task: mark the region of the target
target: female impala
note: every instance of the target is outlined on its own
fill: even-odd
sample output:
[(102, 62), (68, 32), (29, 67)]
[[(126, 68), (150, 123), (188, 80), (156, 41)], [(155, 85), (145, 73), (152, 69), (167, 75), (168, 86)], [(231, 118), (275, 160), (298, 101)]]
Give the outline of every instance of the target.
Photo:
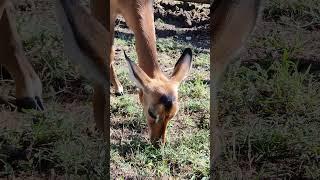
[[(188, 74), (191, 66), (191, 49), (186, 49), (176, 64), (172, 75), (169, 79), (162, 73), (157, 62), (156, 41), (153, 10), (153, 0), (111, 0), (109, 5), (108, 1), (96, 0), (91, 0), (91, 6), (93, 17), (80, 5), (78, 0), (57, 0), (58, 18), (64, 33), (64, 43), (65, 51), (73, 62), (82, 66), (85, 71), (87, 71), (86, 75), (93, 80), (94, 86), (94, 114), (97, 127), (108, 135), (109, 127), (105, 127), (106, 103), (106, 94), (105, 87), (109, 87), (109, 65), (111, 82), (114, 85), (117, 96), (123, 94), (123, 89), (115, 74), (112, 62), (114, 58), (114, 53), (112, 48), (114, 35), (114, 24), (117, 14), (121, 14), (125, 19), (128, 25), (134, 33), (136, 40), (139, 67), (126, 56), (132, 78), (136, 83), (140, 90), (139, 97), (144, 109), (144, 113), (147, 118), (150, 134), (151, 141), (156, 141), (160, 139), (165, 143), (165, 132), (168, 121), (174, 117), (178, 110), (178, 87), (181, 82)], [(22, 47), (17, 35), (11, 16), (7, 10), (8, 0), (0, 0), (0, 18), (4, 14), (0, 21), (5, 28), (1, 28), (1, 37), (0, 48), (6, 50), (0, 52), (0, 63), (5, 65), (15, 79), (17, 86), (17, 96), (21, 101), (24, 108), (36, 108), (43, 109), (41, 101), (41, 84), (38, 77), (28, 62), (23, 54)], [(110, 7), (110, 18), (107, 13)]]
[[(122, 87), (116, 76), (112, 63), (114, 59), (113, 43), (114, 33), (114, 24), (117, 14), (121, 14), (125, 19), (128, 25), (134, 33), (136, 40), (136, 47), (139, 66), (134, 63), (125, 55), (132, 78), (140, 90), (139, 95), (142, 104), (149, 129), (151, 142), (155, 142), (161, 139), (164, 144), (167, 124), (174, 116), (178, 110), (178, 87), (182, 80), (186, 77), (189, 72), (191, 65), (192, 54), (190, 49), (186, 49), (181, 56), (175, 66), (172, 76), (168, 78), (162, 73), (157, 62), (156, 40), (155, 31), (153, 9), (153, 0), (111, 0), (110, 19), (110, 24), (108, 24), (107, 8), (108, 4), (104, 1), (92, 1), (92, 8), (94, 16), (107, 28), (105, 29), (101, 28), (99, 23), (95, 23), (95, 21), (87, 15), (84, 17), (86, 13), (75, 0), (63, 1), (65, 0), (58, 0), (58, 11), (60, 23), (63, 27), (66, 51), (75, 62), (79, 64), (83, 64), (90, 73), (103, 69), (109, 69), (104, 66), (105, 59), (107, 53), (110, 65), (110, 76), (111, 82), (115, 87), (116, 92), (118, 95), (122, 94)], [(104, 125), (105, 105), (106, 103), (104, 98), (105, 94), (104, 88), (106, 83), (100, 80), (107, 75), (100, 73), (100, 76), (95, 76), (94, 112), (97, 125), (101, 129)], [(73, 51), (73, 49), (81, 50), (79, 52)], [(86, 18), (86, 22), (81, 20)], [(107, 42), (109, 37), (111, 42)], [(78, 56), (83, 53), (83, 57)], [(88, 44), (92, 46), (84, 46)], [(97, 63), (90, 63), (93, 61)]]
[[(110, 4), (112, 8), (110, 10), (110, 23), (111, 43), (113, 46), (115, 20), (118, 14), (122, 15), (131, 29), (134, 33), (136, 41), (136, 49), (138, 57), (138, 66), (134, 63), (125, 55), (130, 71), (130, 76), (134, 81), (140, 90), (139, 95), (140, 101), (143, 106), (145, 116), (147, 119), (151, 141), (154, 142), (161, 139), (164, 144), (167, 124), (175, 115), (178, 110), (178, 87), (182, 80), (186, 77), (189, 72), (191, 65), (192, 54), (190, 49), (186, 49), (176, 64), (171, 78), (167, 78), (161, 71), (157, 61), (156, 40), (153, 7), (153, 0), (111, 0)], [(115, 74), (112, 62), (114, 59), (113, 54), (114, 54), (112, 46), (109, 48), (110, 58), (110, 74), (111, 82), (114, 86), (117, 95), (123, 94), (123, 89)], [(102, 12), (103, 3), (97, 3), (92, 7), (98, 12)], [(103, 120), (103, 111), (95, 117)], [(102, 20), (101, 16), (96, 14), (97, 18)], [(106, 18), (105, 20), (101, 22), (106, 22)]]

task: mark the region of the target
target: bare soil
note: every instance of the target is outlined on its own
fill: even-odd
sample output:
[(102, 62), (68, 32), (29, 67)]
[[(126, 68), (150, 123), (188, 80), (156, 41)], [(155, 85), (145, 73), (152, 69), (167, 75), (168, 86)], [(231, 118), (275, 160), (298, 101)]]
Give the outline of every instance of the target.
[[(304, 67), (312, 64), (312, 70), (316, 71), (320, 70), (320, 35), (318, 26), (314, 27), (300, 27), (292, 23), (283, 21), (279, 22), (277, 17), (273, 17), (263, 16), (261, 20), (259, 21), (255, 30), (252, 36), (247, 43), (246, 48), (241, 55), (240, 58), (243, 63), (250, 63), (261, 61), (267, 61), (268, 64), (275, 60), (281, 60), (282, 55), (279, 51), (282, 45), (286, 45), (288, 50), (297, 49), (292, 55), (291, 59), (297, 61)], [(274, 39), (274, 42), (270, 41)]]

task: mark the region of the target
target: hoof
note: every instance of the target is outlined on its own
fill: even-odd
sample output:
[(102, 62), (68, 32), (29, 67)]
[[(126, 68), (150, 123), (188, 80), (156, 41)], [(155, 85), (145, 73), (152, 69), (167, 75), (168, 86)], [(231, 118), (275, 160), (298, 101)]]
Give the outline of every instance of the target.
[(16, 104), (19, 112), (23, 112), (23, 109), (31, 109), (40, 110), (44, 110), (43, 104), (41, 99), (38, 97), (33, 98), (27, 97), (25, 98), (17, 98), (16, 100)]
[(115, 87), (115, 94), (116, 96), (120, 96), (124, 95), (124, 91), (122, 86), (120, 85), (118, 85), (116, 89)]
[(41, 111), (45, 110), (44, 109), (43, 103), (42, 99), (37, 96), (35, 98), (38, 106)]
[(116, 92), (115, 95), (117, 96), (121, 96), (125, 94), (122, 92)]

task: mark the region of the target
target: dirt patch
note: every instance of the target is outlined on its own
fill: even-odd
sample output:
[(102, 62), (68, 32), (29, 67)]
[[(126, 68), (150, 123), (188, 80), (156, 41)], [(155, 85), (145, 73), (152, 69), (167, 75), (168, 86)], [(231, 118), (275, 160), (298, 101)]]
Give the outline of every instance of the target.
[(263, 21), (258, 24), (257, 28), (254, 33), (246, 48), (247, 52), (241, 58), (243, 62), (252, 61), (256, 61), (259, 59), (266, 60), (271, 59), (280, 60), (285, 49), (290, 50), (296, 49), (292, 55), (292, 58), (297, 59), (308, 62), (309, 61), (319, 65), (320, 61), (320, 43), (318, 40), (320, 39), (320, 35), (318, 31), (310, 31), (302, 29), (298, 29), (294, 27), (280, 25), (274, 22), (267, 22)]
[(175, 36), (177, 40), (181, 40), (185, 41), (189, 38), (193, 45), (200, 48), (209, 49), (210, 42), (209, 41), (210, 32), (209, 29), (209, 16), (210, 10), (208, 5), (202, 5), (191, 3), (183, 2), (185, 3), (161, 2), (156, 2), (154, 8), (155, 6), (155, 20), (160, 19), (161, 21), (156, 21), (157, 31), (157, 36), (162, 37)]
[(310, 0), (304, 3), (297, 1), (288, 2), (283, 4), (275, 0), (270, 0), (266, 1), (263, 13), (262, 18), (258, 23), (254, 32), (246, 46), (246, 50), (242, 53), (240, 58), (244, 64), (248, 63), (257, 62), (265, 63), (266, 60), (268, 65), (274, 60), (279, 61), (281, 60), (285, 51), (289, 52), (290, 60), (300, 63), (301, 67), (305, 67), (312, 64), (311, 70), (320, 71), (320, 38), (319, 19), (317, 15), (319, 12), (318, 10), (320, 6), (317, 1)]
[(185, 3), (165, 2), (156, 2), (154, 6), (155, 12), (155, 19), (159, 18), (163, 20), (165, 23), (175, 25), (173, 26), (184, 28), (189, 28), (197, 26), (205, 26), (209, 24), (209, 11), (210, 13), (209, 6), (208, 6), (184, 2)]
[[(181, 41), (189, 43), (193, 45), (195, 51), (202, 51), (209, 52), (210, 47), (210, 43), (209, 10), (209, 5), (202, 5), (191, 3), (164, 2), (156, 1), (154, 6), (155, 10), (155, 16), (156, 34), (158, 38), (172, 37), (174, 41)], [(121, 16), (116, 22), (116, 34), (115, 34), (117, 38), (133, 38), (133, 34), (126, 24), (124, 19)]]

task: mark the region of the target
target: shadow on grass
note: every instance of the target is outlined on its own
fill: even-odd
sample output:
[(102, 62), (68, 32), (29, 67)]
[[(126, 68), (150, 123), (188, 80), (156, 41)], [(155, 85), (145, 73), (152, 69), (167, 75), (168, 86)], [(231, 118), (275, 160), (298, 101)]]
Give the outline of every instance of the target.
[[(195, 50), (200, 52), (204, 49), (209, 50), (210, 46), (209, 33), (210, 32), (209, 27), (199, 27), (201, 28), (193, 29), (188, 29), (183, 31), (183, 33), (179, 33), (174, 29), (167, 29), (165, 30), (156, 28), (156, 32), (157, 38), (168, 38), (173, 37), (175, 41), (180, 41), (184, 43), (190, 43)], [(132, 33), (126, 32), (115, 31), (115, 37), (126, 41), (133, 41), (134, 36)], [(192, 40), (186, 40), (186, 36), (191, 37)]]
[[(130, 131), (134, 130), (135, 132), (140, 133), (146, 128), (146, 125), (141, 122), (142, 120), (138, 121), (140, 120), (135, 119), (133, 120), (125, 121), (121, 122), (117, 121), (113, 123), (112, 122), (111, 129), (122, 129), (126, 128), (130, 130)], [(112, 113), (114, 113), (113, 111)]]
[(144, 150), (151, 147), (152, 149), (153, 147), (149, 142), (141, 140), (141, 136), (137, 135), (134, 135), (128, 138), (132, 140), (131, 141), (123, 142), (120, 141), (120, 143), (111, 144), (111, 149), (113, 149), (117, 150), (118, 153), (119, 151), (119, 155), (125, 157), (129, 154), (131, 154), (138, 151)]

